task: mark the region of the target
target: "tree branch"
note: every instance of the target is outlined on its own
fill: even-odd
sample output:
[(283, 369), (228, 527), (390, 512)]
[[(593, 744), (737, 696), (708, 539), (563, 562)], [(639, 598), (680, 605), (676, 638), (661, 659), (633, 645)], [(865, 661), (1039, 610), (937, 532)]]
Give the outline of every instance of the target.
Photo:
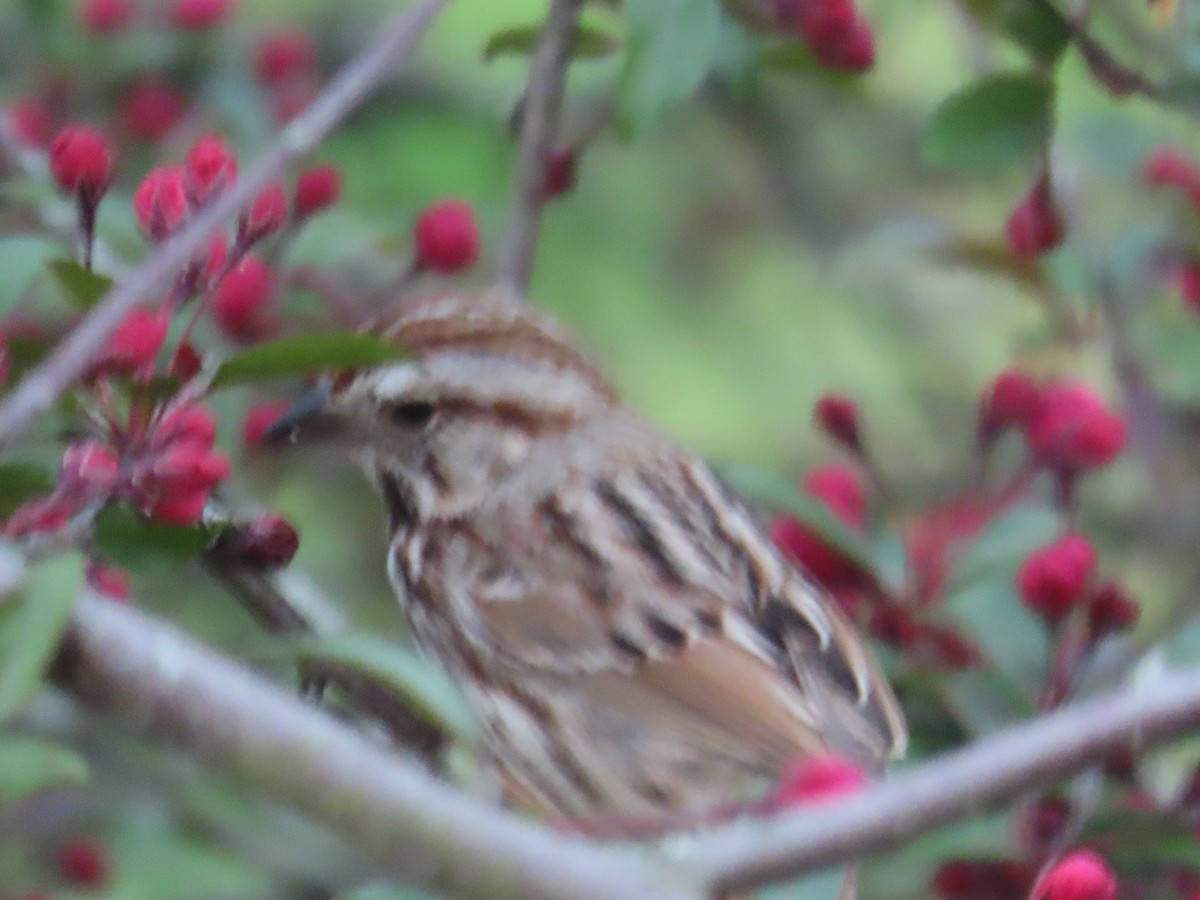
[(1152, 685), (1135, 685), (1040, 718), (956, 752), (920, 764), (842, 803), (765, 819), (743, 820), (666, 843), (669, 860), (629, 848), (600, 846), (554, 833), (471, 800), (286, 692), (137, 612), (88, 595), (80, 600), (54, 670), (56, 681), (90, 707), (119, 717), (145, 733), (179, 746), (225, 774), (243, 778), (256, 790), (335, 828), (398, 875), (418, 885), (455, 896), (553, 898), (580, 900), (650, 896), (680, 900), (754, 888), (893, 848), (920, 835), (1097, 764), (1131, 746), (1138, 751), (1200, 729), (1200, 672), (1193, 670), (1162, 677)]
[(424, 889), (455, 897), (537, 900), (623, 900), (636, 896), (667, 900), (699, 900), (703, 895), (653, 854), (633, 848), (605, 847), (557, 834), (483, 804), (442, 783), (281, 688), (206, 649), (178, 631), (135, 610), (85, 593), (79, 600), (52, 673), (56, 681), (88, 707), (120, 719), (144, 735), (179, 746), (210, 767), (331, 827), (378, 860), (386, 871)]
[(584, 0), (551, 0), (549, 12), (536, 50), (531, 60), (528, 85), (523, 102), (520, 138), (513, 182), (513, 195), (505, 237), (498, 266), (498, 284), (522, 295), (528, 290), (538, 240), (544, 203), (543, 193), (546, 164), (552, 150), (560, 114), (569, 61)]
[(342, 69), (304, 113), (283, 129), (273, 147), (242, 175), (237, 183), (114, 287), (43, 363), (27, 376), (0, 405), (0, 450), (15, 440), (39, 414), (46, 412), (56, 400), (82, 373), (129, 311), (160, 293), (163, 285), (205, 245), (212, 232), (238, 213), (291, 163), (312, 151), (368, 94), (390, 71), (406, 60), (447, 0), (425, 0), (418, 7), (394, 18), (381, 32), (378, 38)]
[(1100, 763), (1131, 744), (1136, 751), (1181, 737), (1200, 728), (1200, 671), (1190, 670), (1165, 676), (1150, 685), (1130, 685), (1114, 693), (1046, 715), (950, 754), (920, 764), (842, 803), (785, 815), (773, 820), (735, 823), (694, 839), (675, 860), (701, 873), (704, 882), (714, 891), (742, 891), (899, 846), (926, 832), (985, 810), (1039, 785), (1054, 781)]

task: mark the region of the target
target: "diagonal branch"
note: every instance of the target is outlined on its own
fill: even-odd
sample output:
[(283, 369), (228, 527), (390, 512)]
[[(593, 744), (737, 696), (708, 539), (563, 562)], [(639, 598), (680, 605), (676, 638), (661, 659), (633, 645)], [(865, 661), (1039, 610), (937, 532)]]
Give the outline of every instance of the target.
[(17, 439), (38, 415), (48, 411), (59, 397), (84, 371), (107, 339), (133, 307), (151, 300), (206, 242), (213, 231), (239, 212), (292, 162), (308, 154), (352, 111), (389, 72), (406, 60), (447, 0), (425, 0), (413, 10), (397, 16), (381, 32), (378, 38), (342, 69), (306, 111), (283, 130), (271, 150), (257, 160), (235, 185), (110, 291), (92, 311), (37, 369), (30, 373), (0, 405), (0, 450)]
[(927, 832), (1015, 798), (1036, 785), (1050, 783), (1100, 763), (1124, 749), (1141, 750), (1200, 730), (1200, 671), (1190, 670), (1165, 676), (1151, 684), (1132, 684), (1118, 691), (1036, 719), (958, 751), (917, 765), (845, 802), (816, 810), (796, 812), (770, 821), (737, 823), (695, 839), (677, 861), (698, 870), (711, 890), (742, 891), (902, 845)]
[(384, 870), (422, 888), (452, 897), (516, 900), (619, 900), (640, 896), (667, 900), (701, 900), (702, 893), (651, 853), (632, 848), (604, 847), (552, 832), (469, 798), (259, 676), (215, 654), (179, 632), (132, 609), (84, 593), (77, 605), (52, 674), (56, 681), (89, 708), (116, 717), (149, 737), (179, 746), (210, 767), (338, 831), (379, 862)]
[(545, 169), (555, 140), (570, 57), (584, 0), (552, 0), (539, 43), (531, 61), (529, 79), (522, 106), (520, 139), (513, 182), (513, 195), (507, 227), (498, 267), (498, 284), (521, 295), (528, 289), (538, 240), (544, 204)]

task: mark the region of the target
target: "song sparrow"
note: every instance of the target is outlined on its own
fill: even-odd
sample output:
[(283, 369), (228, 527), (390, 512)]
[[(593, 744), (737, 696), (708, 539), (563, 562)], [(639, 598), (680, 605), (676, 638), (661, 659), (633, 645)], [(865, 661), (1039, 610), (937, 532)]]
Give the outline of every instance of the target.
[(386, 333), (414, 357), (336, 380), (274, 427), (276, 439), (337, 441), (356, 452), (383, 492), (390, 528), (388, 572), (420, 645), (450, 672), (477, 713), (494, 759), (517, 783), (550, 808), (568, 816), (647, 816), (708, 810), (737, 796), (749, 781), (771, 777), (797, 756), (832, 749), (873, 768), (905, 746), (905, 726), (897, 702), (860, 640), (829, 599), (781, 556), (747, 511), (696, 456), (673, 445), (621, 404), (610, 384), (556, 325), (525, 304), (494, 293), (473, 297), (450, 295), (407, 301)]

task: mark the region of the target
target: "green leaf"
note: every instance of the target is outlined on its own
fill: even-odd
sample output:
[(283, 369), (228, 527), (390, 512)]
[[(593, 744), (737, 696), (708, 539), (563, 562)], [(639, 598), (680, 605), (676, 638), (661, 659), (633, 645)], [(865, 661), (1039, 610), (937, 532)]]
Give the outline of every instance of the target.
[(1000, 16), (1001, 25), (1005, 32), (1026, 50), (1032, 58), (1042, 63), (1052, 64), (1060, 58), (1070, 41), (1070, 30), (1068, 22), (1050, 3), (1042, 0), (1006, 0), (1002, 6)]
[(1052, 133), (1053, 85), (1043, 77), (1026, 74), (1004, 74), (984, 79), (947, 98), (937, 109), (922, 138), (922, 154), (926, 162), (934, 166), (956, 170), (986, 170), (1028, 159), (1045, 147)]
[(1033, 551), (1052, 542), (1058, 534), (1060, 524), (1058, 514), (1050, 507), (1028, 504), (1014, 507), (993, 519), (970, 546), (960, 555), (947, 590), (953, 594), (981, 581), (1012, 581), (1022, 561)]
[(323, 638), (288, 642), (297, 661), (321, 661), (368, 675), (405, 700), (412, 710), (460, 739), (471, 740), (475, 733), (475, 721), (458, 692), (444, 675), (412, 652), (394, 643), (367, 634), (347, 633)]
[(61, 243), (36, 234), (18, 234), (0, 238), (0, 317), (6, 315), (24, 295), (35, 279), (44, 274), (47, 263), (62, 252)]
[(53, 347), (52, 341), (48, 339), (10, 337), (7, 341), (7, 352), (10, 365), (10, 372), (9, 383), (17, 381), (28, 371), (40, 363), (50, 352)]
[(16, 736), (0, 737), (0, 809), (18, 802), (40, 791), (50, 788), (80, 784), (88, 779), (88, 767), (85, 761), (68, 748), (35, 738)]
[(212, 382), (213, 390), (247, 382), (306, 373), (324, 369), (344, 370), (370, 366), (406, 357), (404, 350), (374, 335), (350, 333), (298, 335), (260, 344), (230, 358), (221, 365)]
[(0, 722), (10, 719), (24, 707), (41, 686), (45, 670), (57, 647), (74, 605), (80, 579), (78, 559), (65, 557), (34, 567), (28, 574), (23, 598), (19, 602), (7, 605), (0, 610), (0, 684)]
[(213, 538), (204, 528), (160, 524), (148, 521), (128, 507), (121, 505), (110, 505), (100, 512), (96, 520), (93, 539), (95, 547), (119, 565), (136, 570), (143, 570), (157, 566), (176, 566), (200, 556)]
[(54, 480), (49, 472), (40, 464), (20, 461), (0, 464), (0, 520), (5, 520), (22, 504), (36, 497), (50, 493), (54, 486)]
[[(489, 37), (483, 52), (484, 61), (490, 61), (500, 56), (513, 55), (531, 55), (541, 38), (542, 30), (537, 26), (522, 26), (499, 31)], [(571, 50), (571, 59), (595, 59), (610, 55), (620, 49), (620, 42), (618, 38), (594, 26), (582, 25), (577, 31)]]
[(1043, 623), (1021, 603), (1013, 580), (996, 578), (978, 583), (950, 595), (945, 602), (945, 611), (965, 625), (968, 637), (976, 641), (1001, 672), (1015, 684), (1031, 689), (1040, 682), (1050, 651), (1049, 640)]
[(628, 135), (642, 132), (655, 125), (671, 106), (689, 96), (701, 83), (717, 52), (721, 30), (721, 19), (717, 0), (627, 0), (625, 5), (628, 34), (626, 56), (618, 90), (617, 123), (622, 133)]
[(88, 270), (74, 261), (58, 259), (48, 262), (49, 269), (74, 306), (83, 311), (90, 310), (112, 286), (112, 279)]
[(746, 466), (735, 465), (720, 468), (719, 474), (736, 492), (752, 503), (794, 515), (829, 544), (860, 565), (869, 569), (874, 567), (872, 549), (865, 538), (853, 532), (817, 499), (798, 491), (785, 479), (772, 473)]

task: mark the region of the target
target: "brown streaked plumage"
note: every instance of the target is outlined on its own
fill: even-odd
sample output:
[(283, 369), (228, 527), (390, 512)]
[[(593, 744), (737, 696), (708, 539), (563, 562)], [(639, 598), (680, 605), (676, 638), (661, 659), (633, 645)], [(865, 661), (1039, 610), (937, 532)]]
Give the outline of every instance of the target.
[(613, 388), (561, 329), (527, 305), (498, 294), (475, 296), (447, 295), (405, 302), (387, 334), (412, 352), (415, 358), (364, 372), (332, 392), (322, 407), (280, 428), (294, 439), (323, 434), (356, 449), (382, 489), (391, 531), (388, 570), (418, 640), (456, 679), (481, 720), (490, 750), (504, 770), (535, 797), (562, 814), (636, 816), (705, 811), (727, 802), (798, 755), (832, 749), (873, 768), (904, 748), (902, 712), (861, 642), (827, 597), (781, 556), (750, 515), (697, 457), (669, 442), (621, 404)]

